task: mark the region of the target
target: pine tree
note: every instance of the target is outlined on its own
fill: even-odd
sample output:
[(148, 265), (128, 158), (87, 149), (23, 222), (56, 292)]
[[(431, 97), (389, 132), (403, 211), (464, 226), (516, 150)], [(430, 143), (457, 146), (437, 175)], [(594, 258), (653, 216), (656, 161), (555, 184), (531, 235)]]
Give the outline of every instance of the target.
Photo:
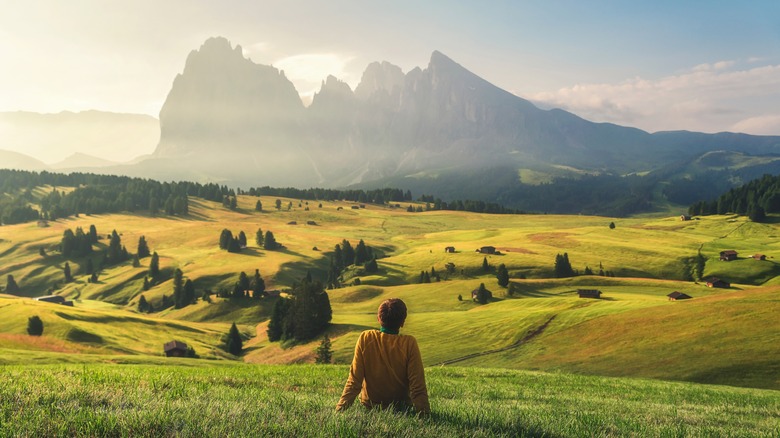
[(610, 222), (609, 227), (611, 229), (615, 229), (615, 227), (616, 227), (614, 222)]
[(271, 231), (267, 231), (264, 238), (264, 243), (263, 245), (264, 249), (269, 250), (273, 250), (277, 249), (278, 245), (272, 232)]
[(348, 240), (344, 239), (342, 242), (342, 251), (344, 266), (345, 267), (349, 266), (353, 264), (355, 260), (355, 252), (353, 248)]
[(137, 308), (139, 313), (148, 313), (149, 311), (149, 304), (144, 295), (141, 295), (139, 299), (138, 306)]
[(144, 276), (143, 286), (142, 287), (144, 291), (146, 291), (150, 289), (151, 285), (148, 279), (148, 277)]
[(233, 323), (228, 333), (227, 338), (226, 346), (229, 353), (235, 356), (239, 356), (243, 349), (243, 341), (235, 323)]
[(140, 267), (141, 266), (139, 258), (137, 254), (136, 253), (133, 257), (132, 266), (136, 268)]
[(372, 258), (370, 261), (365, 264), (365, 271), (368, 273), (373, 273), (378, 272), (378, 265), (376, 259), (377, 258)]
[(260, 299), (264, 293), (265, 289), (265, 284), (263, 279), (260, 274), (258, 269), (256, 269), (253, 279), (251, 283), (251, 288), (253, 292), (253, 298)]
[(343, 252), (340, 244), (336, 244), (334, 251), (333, 260), (334, 265), (335, 265), (338, 270), (338, 274), (345, 266)]
[(189, 278), (184, 284), (183, 293), (183, 307), (192, 304), (194, 304), (196, 300), (194, 284)]
[(479, 304), (487, 304), (489, 299), (491, 296), (490, 292), (486, 289), (484, 283), (481, 283), (478, 290), (476, 295), (476, 299)]
[(233, 239), (231, 238), (228, 243), (227, 251), (231, 253), (240, 253), (241, 251), (241, 245), (239, 240), (237, 239)]
[(35, 315), (28, 318), (27, 331), (29, 335), (34, 336), (41, 336), (44, 330), (44, 326), (42, 320), (36, 315)]
[(509, 283), (509, 274), (505, 264), (501, 263), (498, 268), (496, 275), (498, 282), (499, 286), (503, 287), (507, 287)]
[(274, 342), (281, 340), (283, 338), (285, 321), (291, 307), (291, 302), (292, 300), (284, 298), (278, 298), (274, 305), (269, 323), (267, 327), (267, 334), (269, 341)]
[(94, 265), (92, 259), (93, 258), (88, 258), (86, 262), (85, 269), (85, 274), (90, 275), (94, 272)]
[(255, 210), (258, 211), (262, 211), (262, 202), (259, 200), (256, 201)]
[(121, 242), (121, 239), (116, 230), (113, 230), (111, 236), (107, 255), (110, 263), (114, 264), (118, 263), (123, 260), (123, 254)]
[(149, 268), (149, 275), (153, 278), (151, 279), (156, 279), (160, 273), (159, 262), (159, 257), (156, 251), (152, 254), (152, 256)]
[(227, 229), (223, 229), (220, 235), (219, 242), (219, 248), (227, 251), (230, 241), (234, 239), (231, 231)]
[(244, 232), (245, 231), (240, 231), (238, 237), (238, 241), (241, 247), (243, 248), (247, 246), (247, 238)]
[(66, 262), (64, 268), (64, 272), (65, 282), (68, 283), (72, 281), (73, 281), (73, 279), (71, 273), (71, 269), (68, 262)]
[(554, 268), (554, 274), (556, 278), (560, 278), (571, 277), (575, 275), (574, 271), (571, 266), (567, 253), (562, 254), (564, 255), (558, 254), (556, 256)]
[(488, 272), (490, 271), (490, 267), (489, 265), (486, 257), (484, 257), (483, 260), (482, 269), (484, 272)]
[(178, 268), (174, 271), (173, 288), (173, 295), (174, 305), (176, 309), (181, 308), (186, 305), (184, 295), (184, 288), (183, 272)]
[(19, 287), (16, 282), (13, 276), (14, 275), (9, 274), (7, 277), (7, 282), (5, 292), (8, 294), (16, 294), (18, 293), (20, 288)]
[(281, 210), (282, 201), (280, 199), (276, 199), (275, 202), (275, 206), (277, 210)]
[(90, 244), (97, 244), (98, 240), (98, 236), (97, 231), (95, 225), (90, 225), (89, 231), (88, 235)]
[(363, 240), (361, 239), (355, 249), (354, 262), (355, 265), (361, 265), (369, 260), (368, 250)]
[(261, 228), (258, 228), (256, 234), (256, 243), (258, 246), (259, 247), (263, 247), (264, 240), (264, 236), (263, 232)]
[(319, 346), (316, 350), (316, 356), (315, 363), (320, 364), (330, 364), (332, 360), (331, 340), (327, 334), (325, 334)]
[(144, 236), (140, 236), (139, 239), (137, 251), (137, 255), (139, 259), (147, 257), (151, 254)]

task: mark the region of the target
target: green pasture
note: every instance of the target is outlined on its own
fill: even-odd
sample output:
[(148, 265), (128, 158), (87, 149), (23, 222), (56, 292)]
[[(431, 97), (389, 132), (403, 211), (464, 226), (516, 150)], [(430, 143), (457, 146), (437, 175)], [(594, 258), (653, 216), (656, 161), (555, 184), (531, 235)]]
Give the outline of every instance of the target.
[[(172, 272), (178, 267), (199, 291), (230, 290), (242, 271), (251, 276), (258, 269), (268, 290), (285, 290), (307, 273), (324, 280), (333, 248), (346, 238), (355, 246), (361, 238), (379, 254), (379, 272), (368, 275), (361, 266), (347, 269), (342, 279), (346, 287), (329, 291), (334, 317), (329, 329), (336, 363), (347, 364), (360, 331), (377, 327), (375, 312), (380, 301), (395, 296), (405, 300), (411, 312), (403, 332), (418, 338), (426, 365), (449, 363), (468, 366), (547, 370), (615, 376), (634, 376), (778, 389), (780, 325), (775, 319), (780, 273), (775, 257), (780, 256), (780, 224), (756, 224), (731, 214), (680, 221), (679, 217), (643, 217), (624, 219), (584, 216), (538, 215), (493, 215), (445, 211), (409, 213), (403, 208), (372, 205), (355, 209), (350, 202), (301, 202), (284, 198), (279, 212), (274, 207), (275, 197), (261, 197), (265, 211), (254, 212), (256, 197), (238, 196), (238, 211), (231, 211), (214, 202), (192, 198), (188, 217), (153, 217), (142, 214), (93, 215), (52, 221), (47, 228), (31, 223), (0, 227), (0, 287), (13, 274), (25, 298), (57, 293), (75, 301), (74, 309), (18, 298), (0, 298), (0, 360), (9, 363), (69, 361), (67, 354), (85, 358), (125, 356), (156, 364), (163, 343), (175, 338), (192, 345), (202, 358), (231, 359), (219, 346), (231, 322), (238, 323), (248, 342), (244, 361), (258, 363), (312, 363), (319, 338), (298, 346), (267, 342), (265, 329), (275, 298), (236, 300), (217, 298), (185, 307), (140, 316), (135, 310), (141, 294), (158, 309), (164, 295), (172, 296)], [(107, 246), (106, 235), (116, 229), (129, 252), (135, 252), (139, 236), (145, 236), (151, 250), (159, 253), (162, 273), (147, 292), (142, 290), (150, 259), (144, 257), (139, 268), (129, 262), (102, 269), (97, 283), (88, 282), (84, 271), (85, 258), (68, 260), (76, 280), (65, 284), (58, 244), (64, 231), (94, 224), (102, 237), (97, 249)], [(602, 269), (613, 276), (582, 276), (566, 279), (551, 279), (556, 254), (566, 252), (575, 270)], [(221, 230), (246, 233), (249, 247), (238, 255), (217, 248)], [(259, 248), (254, 241), (257, 228), (272, 232), (284, 248), (273, 252)], [(25, 334), (27, 317), (37, 314), (45, 321), (44, 338), (32, 339)], [(701, 253), (702, 277), (717, 276), (732, 283), (730, 290), (710, 289), (697, 279)], [(495, 269), (503, 262), (511, 273), (514, 295), (496, 284)], [(495, 297), (486, 306), (473, 303), (470, 293), (483, 282)], [(601, 289), (602, 300), (578, 299), (576, 289)], [(434, 269), (442, 280), (419, 285), (420, 272)], [(665, 295), (677, 290), (695, 297), (688, 302), (670, 302)], [(738, 250), (738, 261), (719, 262), (719, 251)], [(474, 250), (487, 245), (496, 247), (501, 254), (485, 255)], [(768, 260), (758, 261), (747, 256), (764, 253)], [(455, 246), (455, 253), (444, 252), (446, 246)], [(488, 273), (481, 267), (486, 257)]]
[(433, 414), (422, 418), (405, 412), (367, 410), (358, 405), (344, 412), (333, 411), (347, 375), (346, 366), (268, 366), (230, 365), (199, 360), (178, 362), (173, 366), (100, 364), (9, 367), (0, 368), (0, 436), (331, 436), (350, 437), (367, 436), (476, 437), (689, 436), (772, 437), (780, 431), (780, 393), (774, 391), (622, 378), (606, 378), (557, 373), (469, 368), (428, 368), (425, 373)]

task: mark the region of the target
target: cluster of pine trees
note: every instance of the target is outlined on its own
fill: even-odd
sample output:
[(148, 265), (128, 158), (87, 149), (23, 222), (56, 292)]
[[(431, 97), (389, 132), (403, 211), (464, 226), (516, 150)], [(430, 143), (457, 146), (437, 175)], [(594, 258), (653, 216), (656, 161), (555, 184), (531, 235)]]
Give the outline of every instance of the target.
[(422, 195), (418, 200), (426, 203), (425, 209), (420, 206), (415, 208), (410, 204), (406, 211), (412, 212), (433, 211), (439, 210), (460, 211), (464, 211), (480, 213), (499, 214), (523, 214), (524, 212), (517, 210), (508, 208), (500, 204), (476, 200), (455, 200), (447, 202), (429, 195)]
[(288, 187), (289, 188), (274, 188), (266, 186), (258, 188), (251, 188), (245, 192), (239, 191), (240, 194), (247, 194), (253, 196), (274, 196), (305, 200), (321, 200), (330, 201), (341, 200), (354, 202), (384, 204), (388, 202), (400, 202), (412, 200), (412, 195), (410, 191), (403, 192), (403, 190), (394, 188), (387, 188), (372, 190), (343, 190), (318, 188), (300, 189)]
[(344, 239), (341, 243), (336, 245), (330, 261), (330, 265), (328, 273), (327, 286), (330, 289), (341, 287), (340, 277), (343, 271), (348, 267), (353, 265), (360, 266), (362, 265), (367, 273), (373, 273), (378, 271), (378, 266), (373, 248), (365, 244), (362, 238), (354, 249), (348, 240)]
[(293, 341), (305, 341), (314, 338), (327, 328), (332, 318), (332, 311), (328, 295), (320, 281), (314, 279), (308, 274), (303, 280), (292, 288), (290, 298), (281, 298), (275, 303), (270, 321), (267, 330), (268, 337), (271, 342), (292, 340)]
[(764, 175), (763, 177), (752, 181), (738, 188), (733, 188), (713, 201), (700, 201), (690, 206), (688, 210), (690, 215), (707, 215), (733, 213), (749, 216), (754, 222), (763, 222), (766, 218), (766, 213), (780, 213), (780, 176)]
[[(78, 214), (92, 214), (111, 213), (123, 211), (148, 211), (152, 214), (182, 215), (189, 214), (188, 196), (198, 197), (209, 200), (219, 202), (226, 196), (235, 196), (235, 191), (216, 184), (204, 184), (189, 182), (165, 182), (121, 176), (103, 175), (84, 173), (59, 174), (45, 171), (37, 172), (0, 169), (0, 194), (7, 195), (0, 198), (0, 222), (7, 224), (18, 223), (35, 220), (40, 218), (53, 220)], [(46, 185), (54, 187), (51, 192), (37, 200), (41, 211), (31, 208), (28, 203), (35, 201), (32, 189)], [(55, 188), (59, 187), (76, 187), (66, 193)]]

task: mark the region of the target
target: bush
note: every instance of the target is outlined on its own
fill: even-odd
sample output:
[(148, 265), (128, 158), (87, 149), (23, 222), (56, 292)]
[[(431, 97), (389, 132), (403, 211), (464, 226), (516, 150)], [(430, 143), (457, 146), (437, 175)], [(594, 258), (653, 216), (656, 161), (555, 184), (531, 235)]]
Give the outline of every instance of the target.
[(28, 319), (27, 331), (29, 335), (34, 336), (40, 336), (43, 334), (44, 328), (42, 320), (36, 315), (29, 318)]

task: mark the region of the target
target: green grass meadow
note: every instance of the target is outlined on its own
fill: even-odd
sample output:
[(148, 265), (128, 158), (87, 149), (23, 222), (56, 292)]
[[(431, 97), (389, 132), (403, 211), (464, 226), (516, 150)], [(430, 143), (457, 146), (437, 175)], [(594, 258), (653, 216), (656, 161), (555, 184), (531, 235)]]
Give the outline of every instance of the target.
[[(780, 223), (758, 224), (730, 214), (683, 221), (676, 217), (617, 218), (550, 215), (493, 215), (446, 211), (407, 213), (405, 208), (371, 205), (353, 210), (349, 202), (293, 202), (291, 211), (271, 209), (276, 198), (261, 197), (265, 212), (254, 212), (255, 197), (239, 196), (237, 212), (202, 199), (191, 199), (189, 216), (178, 217), (119, 214), (86, 216), (51, 221), (46, 228), (33, 223), (0, 227), (0, 287), (11, 274), (22, 289), (17, 296), (0, 294), (0, 436), (774, 436), (780, 435)], [(268, 342), (265, 330), (276, 298), (234, 300), (213, 296), (211, 301), (143, 315), (136, 311), (141, 294), (157, 308), (165, 295), (172, 296), (172, 272), (178, 267), (199, 291), (230, 290), (242, 271), (251, 276), (259, 269), (268, 290), (285, 290), (307, 273), (324, 280), (332, 251), (345, 238), (355, 246), (361, 238), (379, 254), (379, 273), (366, 274), (362, 267), (348, 267), (343, 276), (344, 287), (328, 291), (334, 315), (327, 333), (331, 337), (335, 366), (312, 366), (319, 339), (295, 345)], [(376, 306), (391, 296), (404, 299), (410, 312), (402, 333), (417, 337), (425, 363), (434, 414), (429, 418), (354, 408), (344, 413), (333, 413), (360, 331), (377, 327)], [(141, 235), (159, 255), (163, 273), (148, 291), (142, 290), (150, 259), (133, 268), (130, 261), (101, 270), (98, 282), (87, 282), (85, 258), (65, 260), (57, 248), (64, 231), (94, 224), (102, 237), (96, 249), (106, 248), (106, 236), (115, 228), (132, 254)], [(575, 270), (603, 270), (613, 275), (552, 279), (555, 255), (566, 252)], [(249, 247), (237, 255), (217, 248), (221, 230), (246, 233)], [(201, 359), (165, 359), (161, 346), (175, 338), (193, 347)], [(234, 321), (245, 339), (243, 356), (233, 357), (223, 349), (223, 338)], [(254, 243), (256, 229), (272, 231), (284, 249), (268, 252)], [(74, 308), (39, 302), (28, 298), (54, 293), (74, 301)], [(483, 282), (494, 296), (486, 306), (471, 301), (471, 292)], [(44, 335), (37, 338), (26, 334), (27, 319), (35, 314), (44, 321)], [(512, 290), (497, 285), (495, 269), (502, 262), (509, 269)], [(729, 289), (709, 289), (702, 280), (713, 275), (733, 283)], [(600, 289), (602, 299), (578, 299), (577, 289)], [(420, 271), (439, 273), (441, 281), (419, 284)], [(719, 262), (720, 250), (738, 250), (737, 261)], [(691, 295), (691, 300), (669, 302), (667, 295), (675, 290)], [(498, 248), (501, 254), (483, 255), (474, 250), (487, 244)], [(76, 279), (67, 284), (62, 273), (67, 261)], [(763, 262), (750, 258), (754, 253), (768, 256)]]
[(357, 404), (344, 412), (334, 412), (347, 372), (347, 367), (327, 365), (269, 366), (232, 365), (181, 361), (176, 365), (95, 365), (15, 366), (0, 368), (0, 436), (323, 436), (346, 437), (376, 436), (563, 437), (602, 436), (693, 436), (772, 437), (780, 433), (780, 395), (777, 391), (623, 378), (607, 378), (556, 373), (453, 367), (427, 369), (426, 374), (433, 412), (427, 419), (396, 411), (369, 411)]

